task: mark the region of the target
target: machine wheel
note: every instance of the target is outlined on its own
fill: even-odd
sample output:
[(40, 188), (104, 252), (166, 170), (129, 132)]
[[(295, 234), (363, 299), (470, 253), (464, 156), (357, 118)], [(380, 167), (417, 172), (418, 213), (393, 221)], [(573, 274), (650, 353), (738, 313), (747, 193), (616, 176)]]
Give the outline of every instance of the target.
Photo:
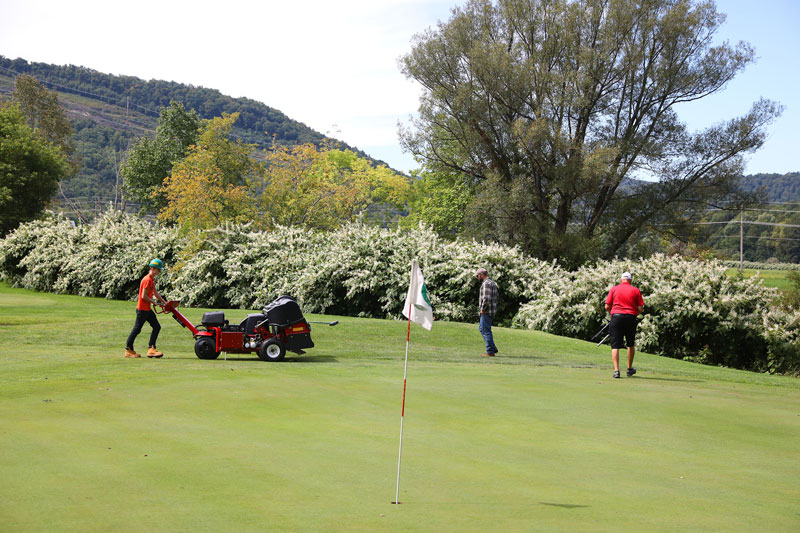
[(286, 349), (283, 343), (279, 340), (275, 338), (270, 338), (261, 344), (258, 354), (261, 360), (275, 362), (283, 360), (286, 353)]
[(216, 348), (214, 339), (209, 337), (199, 337), (195, 344), (195, 352), (198, 358), (208, 360), (216, 359), (220, 353), (215, 351)]

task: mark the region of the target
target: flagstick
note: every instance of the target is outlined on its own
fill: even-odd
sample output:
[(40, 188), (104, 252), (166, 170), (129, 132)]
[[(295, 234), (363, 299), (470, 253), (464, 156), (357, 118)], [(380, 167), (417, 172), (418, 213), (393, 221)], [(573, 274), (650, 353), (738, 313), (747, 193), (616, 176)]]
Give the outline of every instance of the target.
[(403, 389), (401, 413), (400, 436), (400, 440), (398, 458), (398, 462), (397, 479), (395, 504), (399, 504), (399, 493), (400, 473), (401, 465), (402, 445), (405, 399), (407, 374), (408, 352), (409, 348), (411, 315), (411, 301), (409, 298), (409, 304), (407, 338), (404, 368)]

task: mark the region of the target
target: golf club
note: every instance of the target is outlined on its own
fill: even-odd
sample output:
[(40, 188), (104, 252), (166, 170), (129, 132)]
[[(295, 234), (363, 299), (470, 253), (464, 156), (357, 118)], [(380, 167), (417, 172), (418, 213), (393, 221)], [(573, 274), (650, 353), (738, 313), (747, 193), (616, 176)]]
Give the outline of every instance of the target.
[(314, 324), (325, 324), (330, 326), (334, 326), (338, 324), (339, 322), (340, 321), (336, 320), (331, 322), (317, 321), (309, 321), (309, 323)]
[[(610, 322), (608, 322), (589, 340), (592, 341), (604, 331), (609, 326)], [(602, 340), (601, 343), (602, 345)]]
[[(592, 341), (610, 325), (609, 321), (605, 326), (592, 337)], [(602, 345), (609, 337), (610, 333), (605, 335), (601, 341), (597, 344), (598, 347)], [(636, 320), (638, 325), (642, 318), (637, 316)]]

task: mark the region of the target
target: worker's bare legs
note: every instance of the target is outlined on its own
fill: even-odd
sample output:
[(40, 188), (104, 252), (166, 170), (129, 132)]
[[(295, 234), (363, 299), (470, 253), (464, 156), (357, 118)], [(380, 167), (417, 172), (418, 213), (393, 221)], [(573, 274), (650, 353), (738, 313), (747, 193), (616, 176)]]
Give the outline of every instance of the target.
[[(614, 365), (614, 369), (617, 373), (619, 370), (619, 349), (612, 349), (612, 360)], [(631, 349), (629, 347), (629, 360), (632, 360), (632, 355), (630, 355), (630, 351)]]
[[(633, 367), (633, 363), (635, 352), (635, 347), (632, 346), (627, 348), (627, 353), (628, 369), (632, 368)], [(615, 363), (615, 366), (618, 371), (618, 356), (617, 354), (617, 359)]]

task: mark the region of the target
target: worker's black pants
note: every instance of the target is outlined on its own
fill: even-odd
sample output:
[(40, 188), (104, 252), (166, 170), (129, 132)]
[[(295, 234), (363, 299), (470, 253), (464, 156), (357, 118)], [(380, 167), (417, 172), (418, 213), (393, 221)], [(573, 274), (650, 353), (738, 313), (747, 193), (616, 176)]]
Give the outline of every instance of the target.
[(144, 311), (137, 309), (136, 312), (136, 319), (135, 324), (126, 342), (126, 348), (132, 350), (135, 339), (141, 331), (145, 322), (149, 323), (152, 328), (150, 339), (149, 346), (155, 348), (157, 340), (161, 327), (153, 310)]

